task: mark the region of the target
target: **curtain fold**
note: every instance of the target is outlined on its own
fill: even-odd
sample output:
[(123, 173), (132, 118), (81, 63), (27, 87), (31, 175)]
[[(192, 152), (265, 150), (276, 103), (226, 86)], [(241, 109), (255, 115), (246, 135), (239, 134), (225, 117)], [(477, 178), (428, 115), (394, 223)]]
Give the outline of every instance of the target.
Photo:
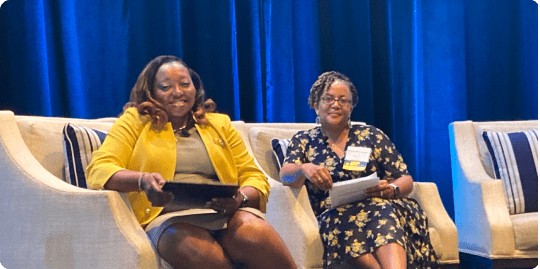
[(358, 89), (360, 102), (353, 112), (352, 119), (374, 125), (387, 133), (402, 154), (415, 180), (436, 182), (446, 208), (452, 217), (453, 209), (448, 124), (458, 120), (513, 120), (538, 118), (538, 6), (533, 0), (483, 0), (467, 1), (387, 0), (353, 1), (341, 0), (279, 1), (275, 0), (183, 1), (176, 0), (148, 1), (141, 0), (79, 1), (9, 0), (0, 7), (0, 88), (3, 94), (0, 100), (0, 109), (8, 109), (20, 114), (90, 118), (115, 116), (119, 114), (140, 71), (150, 59), (163, 54), (177, 55), (201, 75), (207, 90), (207, 96), (215, 100), (219, 111), (230, 115), (232, 119), (250, 122), (314, 122), (315, 113), (307, 104), (310, 87), (323, 71), (337, 70), (349, 76)]

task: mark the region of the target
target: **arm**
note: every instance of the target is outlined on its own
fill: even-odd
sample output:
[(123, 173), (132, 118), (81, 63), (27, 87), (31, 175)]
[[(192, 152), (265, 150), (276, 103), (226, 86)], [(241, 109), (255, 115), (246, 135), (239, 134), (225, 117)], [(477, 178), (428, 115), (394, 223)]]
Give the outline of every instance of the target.
[(160, 187), (166, 182), (159, 173), (144, 174), (140, 172), (127, 170), (129, 160), (132, 155), (136, 143), (144, 127), (145, 122), (141, 120), (139, 115), (134, 108), (126, 111), (113, 126), (110, 131), (102, 146), (93, 153), (92, 161), (87, 168), (88, 174), (88, 186), (93, 189), (101, 189), (114, 190), (120, 192), (126, 192), (145, 191), (147, 198), (151, 201), (153, 206), (162, 206), (171, 199), (171, 195), (163, 192)]
[(304, 135), (304, 131), (301, 131), (293, 136), (287, 148), (287, 154), (279, 174), (280, 176), (280, 181), (285, 185), (296, 188), (299, 188), (303, 186), (306, 179), (310, 180), (314, 184), (321, 189), (326, 190), (331, 188), (333, 184), (331, 176), (326, 167), (311, 163), (307, 160), (305, 152), (308, 140)]
[[(231, 124), (228, 116), (220, 114), (208, 113), (207, 118), (214, 128), (202, 128), (201, 133), (202, 139), (211, 142), (207, 147), (214, 162), (219, 162), (219, 167), (216, 167), (216, 171), (220, 177), (224, 182), (240, 184), (241, 188), (234, 198), (235, 202), (231, 201), (213, 204), (214, 209), (224, 209), (228, 212), (234, 212), (243, 203), (243, 195), (248, 196), (248, 204), (245, 206), (256, 208), (265, 213), (269, 194), (270, 187), (266, 177), (255, 163), (253, 156), (250, 155), (242, 137), (235, 127)], [(216, 137), (223, 137), (230, 150), (222, 146), (218, 146), (213, 142)], [(217, 130), (217, 134), (212, 132)]]
[[(128, 109), (114, 124), (108, 134), (102, 146), (92, 154), (92, 160), (87, 168), (87, 184), (89, 188), (98, 190), (107, 189), (106, 185), (112, 189), (122, 192), (126, 192), (138, 190), (137, 176), (133, 175), (134, 179), (131, 179), (131, 182), (116, 182), (115, 174), (120, 171), (126, 169), (136, 143), (144, 127), (142, 122), (138, 119), (138, 113), (133, 109)], [(123, 177), (124, 181), (129, 180)], [(125, 185), (119, 183), (126, 183)]]
[(413, 188), (413, 180), (411, 176), (409, 175), (405, 175), (393, 180), (389, 180), (389, 183), (392, 183), (396, 185), (400, 190), (400, 197), (393, 197), (395, 196), (393, 190), (393, 188), (389, 197), (394, 198), (406, 197), (412, 192)]
[[(375, 186), (369, 188), (365, 190), (367, 196), (373, 197), (394, 198), (408, 197), (408, 195), (412, 192), (413, 188), (413, 178), (409, 175), (404, 175), (396, 179), (384, 179), (380, 180), (379, 185)], [(396, 197), (393, 187), (388, 184), (392, 184), (391, 183), (395, 185), (399, 188), (400, 192), (400, 196)], [(382, 190), (382, 196), (380, 195)]]
[(144, 191), (149, 201), (151, 201), (153, 206), (162, 207), (166, 204), (171, 201), (173, 197), (171, 193), (163, 192), (161, 188), (165, 183), (165, 181), (159, 173), (145, 173), (127, 170), (120, 170), (111, 176), (104, 186), (106, 190), (113, 190), (121, 192), (125, 192)]
[(330, 174), (328, 170), (323, 166), (321, 166), (310, 163), (297, 164), (293, 163), (284, 164), (280, 171), (280, 179), (283, 184), (291, 187), (298, 188), (302, 187), (306, 179), (310, 180), (314, 184), (321, 189), (326, 190), (331, 189), (333, 185), (332, 179)]
[(305, 174), (304, 173), (301, 168), (303, 164), (299, 165), (294, 163), (287, 163), (282, 166), (282, 167), (279, 173), (280, 179), (280, 180), (283, 184), (291, 187), (298, 188), (302, 187), (306, 178)]
[[(406, 164), (405, 164), (401, 155), (386, 134), (378, 129), (373, 130), (374, 136), (377, 140), (373, 151), (372, 156), (378, 163), (381, 169), (383, 174), (378, 176), (383, 177), (378, 186), (371, 187), (366, 190), (367, 195), (372, 197), (395, 198), (406, 197), (413, 191), (413, 179), (408, 173)], [(400, 197), (395, 197), (394, 188), (388, 184), (394, 184), (400, 189)]]
[[(255, 163), (253, 156), (250, 155), (243, 139), (234, 126), (228, 120), (227, 124), (228, 128), (227, 137), (238, 173), (238, 181), (241, 187), (240, 191), (247, 196), (249, 201), (247, 206), (259, 209), (264, 212), (266, 209), (270, 188), (267, 177), (262, 172)], [(242, 196), (237, 194), (236, 197), (239, 201)]]

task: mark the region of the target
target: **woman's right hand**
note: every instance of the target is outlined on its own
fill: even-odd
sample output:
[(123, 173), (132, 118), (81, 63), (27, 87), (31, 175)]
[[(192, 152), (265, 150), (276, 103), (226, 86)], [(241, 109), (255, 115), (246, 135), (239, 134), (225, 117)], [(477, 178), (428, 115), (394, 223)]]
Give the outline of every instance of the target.
[(305, 176), (314, 184), (319, 188), (323, 190), (328, 190), (332, 188), (333, 184), (332, 178), (329, 172), (326, 167), (309, 163), (301, 164), (301, 168)]
[(140, 187), (144, 191), (146, 195), (148, 200), (152, 203), (152, 206), (157, 207), (162, 207), (171, 201), (173, 197), (172, 193), (168, 192), (164, 192), (161, 188), (165, 183), (165, 181), (159, 173), (150, 173), (142, 175)]

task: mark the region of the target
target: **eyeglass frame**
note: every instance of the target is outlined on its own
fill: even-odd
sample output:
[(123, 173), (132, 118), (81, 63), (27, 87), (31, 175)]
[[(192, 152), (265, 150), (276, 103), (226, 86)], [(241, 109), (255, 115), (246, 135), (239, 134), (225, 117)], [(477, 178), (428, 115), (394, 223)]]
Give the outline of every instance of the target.
[(333, 105), (336, 101), (342, 106), (347, 106), (345, 105), (351, 106), (352, 104), (352, 100), (343, 96), (339, 97), (334, 97), (324, 96), (319, 100), (325, 105)]

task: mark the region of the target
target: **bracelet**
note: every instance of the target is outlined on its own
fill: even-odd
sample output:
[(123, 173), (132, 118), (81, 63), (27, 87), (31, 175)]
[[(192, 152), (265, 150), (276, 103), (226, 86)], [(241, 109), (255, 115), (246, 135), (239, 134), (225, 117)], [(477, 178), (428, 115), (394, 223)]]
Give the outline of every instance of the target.
[(146, 172), (142, 172), (138, 179), (138, 183), (139, 191), (143, 191), (141, 187), (142, 179), (145, 174), (149, 174)]
[(241, 195), (243, 199), (241, 205), (239, 206), (243, 207), (246, 207), (249, 201), (249, 200), (248, 196), (241, 191), (238, 191)]

